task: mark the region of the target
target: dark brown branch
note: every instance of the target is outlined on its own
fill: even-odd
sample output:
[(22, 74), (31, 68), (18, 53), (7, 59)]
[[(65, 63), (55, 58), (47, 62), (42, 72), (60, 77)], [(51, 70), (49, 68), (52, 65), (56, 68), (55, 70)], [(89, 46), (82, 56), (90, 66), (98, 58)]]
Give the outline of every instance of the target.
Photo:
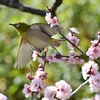
[(29, 7), (20, 3), (18, 0), (0, 0), (0, 4), (3, 5), (13, 8), (14, 8), (21, 11), (28, 13), (39, 15), (44, 17), (45, 16), (47, 11), (43, 10), (41, 10)]
[[(44, 17), (45, 16), (47, 11), (46, 10), (42, 10), (34, 8), (24, 5), (19, 2), (19, 0), (0, 0), (0, 4), (6, 6), (19, 10), (23, 12), (34, 14), (39, 15)], [(59, 6), (60, 4), (61, 6), (62, 0), (55, 0), (55, 2), (52, 7), (52, 12), (51, 12), (54, 17), (56, 14), (57, 13), (55, 13), (57, 9)]]
[(57, 15), (55, 13), (58, 7), (61, 5), (62, 1), (63, 0), (55, 0), (55, 2), (53, 6), (52, 7), (52, 13), (51, 11), (52, 15), (53, 16)]

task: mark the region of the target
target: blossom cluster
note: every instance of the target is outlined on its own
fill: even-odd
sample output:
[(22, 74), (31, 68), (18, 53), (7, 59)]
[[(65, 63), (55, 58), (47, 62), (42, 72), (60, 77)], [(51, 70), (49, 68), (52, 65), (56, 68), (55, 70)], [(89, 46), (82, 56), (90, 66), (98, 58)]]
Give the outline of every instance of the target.
[(82, 66), (82, 72), (83, 78), (86, 80), (89, 76), (89, 83), (90, 91), (93, 92), (99, 92), (100, 90), (100, 71), (99, 73), (98, 69), (99, 71), (98, 66), (94, 61), (90, 61), (86, 63)]
[(34, 95), (38, 98), (40, 98), (40, 94), (41, 90), (45, 89), (44, 90), (44, 98), (41, 100), (53, 100), (58, 99), (65, 100), (70, 98), (72, 90), (69, 84), (67, 83), (63, 80), (60, 81), (55, 83), (55, 86), (50, 86), (46, 87), (46, 85), (44, 81), (47, 77), (47, 73), (45, 71), (44, 73), (43, 67), (41, 64), (36, 72), (36, 75), (34, 76), (29, 75), (31, 74), (27, 74), (27, 78), (31, 81), (31, 84), (30, 85), (26, 84), (24, 86), (23, 93), (24, 93), (26, 98), (27, 98), (31, 95)]
[(45, 18), (48, 24), (50, 24), (51, 28), (56, 25), (59, 25), (58, 20), (56, 16), (52, 18), (51, 12), (48, 13), (47, 12)]
[[(68, 64), (68, 65), (71, 64), (83, 64), (84, 62), (84, 60), (79, 57), (81, 56), (78, 56), (76, 52), (75, 52), (73, 48), (72, 50), (70, 50), (67, 56), (64, 56), (56, 52), (46, 57), (46, 63), (49, 63), (50, 64), (54, 62), (64, 62)], [(44, 64), (44, 59), (40, 57), (39, 58), (39, 53), (36, 51), (34, 51), (32, 57), (33, 57), (33, 61), (36, 61), (34, 60), (38, 59), (38, 62), (42, 64)]]
[(35, 76), (33, 76), (29, 74), (27, 74), (27, 78), (31, 81), (31, 84), (30, 85), (26, 84), (24, 86), (23, 93), (24, 93), (26, 98), (27, 98), (31, 95), (36, 95), (39, 99), (41, 90), (45, 88), (46, 86), (45, 82), (44, 81), (47, 77), (48, 74), (44, 71), (44, 67), (41, 65), (39, 65), (38, 70), (36, 72)]
[(79, 34), (79, 31), (75, 28), (73, 27), (68, 29), (71, 31), (67, 34), (66, 38), (69, 39), (69, 40), (71, 43), (68, 42), (68, 45), (69, 49), (73, 49), (75, 46), (79, 46), (79, 39), (74, 35)]
[(60, 80), (60, 81), (55, 83), (55, 86), (50, 86), (45, 88), (44, 93), (44, 98), (41, 100), (57, 100), (55, 99), (65, 100), (70, 98), (72, 90), (69, 84), (64, 81), (65, 80)]

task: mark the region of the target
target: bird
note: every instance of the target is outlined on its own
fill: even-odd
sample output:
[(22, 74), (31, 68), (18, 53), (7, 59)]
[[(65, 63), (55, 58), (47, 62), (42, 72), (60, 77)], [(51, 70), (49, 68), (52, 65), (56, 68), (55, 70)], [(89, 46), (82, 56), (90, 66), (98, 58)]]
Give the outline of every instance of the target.
[(13, 26), (21, 37), (21, 39), (18, 50), (17, 58), (14, 65), (14, 68), (22, 68), (28, 64), (26, 63), (29, 63), (32, 59), (32, 55), (34, 50), (39, 51), (37, 52), (41, 52), (43, 51), (45, 47), (50, 46), (55, 47), (53, 46), (58, 46), (60, 45), (60, 41), (61, 40), (52, 38), (52, 36), (58, 33), (58, 29), (60, 32), (63, 28), (62, 26), (58, 25), (55, 26), (51, 28), (49, 24), (39, 23), (32, 24), (30, 25), (23, 22), (17, 22), (19, 23), (9, 24), (9, 25)]

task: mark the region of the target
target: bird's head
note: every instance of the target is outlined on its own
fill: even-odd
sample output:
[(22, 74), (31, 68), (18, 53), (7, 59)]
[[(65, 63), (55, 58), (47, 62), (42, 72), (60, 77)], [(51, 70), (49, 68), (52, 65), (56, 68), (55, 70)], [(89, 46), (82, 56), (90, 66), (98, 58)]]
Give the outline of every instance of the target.
[(31, 26), (23, 22), (18, 22), (20, 23), (10, 24), (8, 25), (12, 25), (18, 32), (19, 34), (20, 32), (20, 34), (25, 32), (29, 30), (30, 27)]

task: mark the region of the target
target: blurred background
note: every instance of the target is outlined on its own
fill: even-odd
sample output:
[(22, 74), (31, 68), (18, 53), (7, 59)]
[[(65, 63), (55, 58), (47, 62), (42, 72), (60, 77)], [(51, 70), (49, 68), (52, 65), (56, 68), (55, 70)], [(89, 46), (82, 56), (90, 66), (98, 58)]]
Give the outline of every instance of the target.
[[(17, 54), (20, 36), (17, 33), (13, 27), (9, 26), (10, 23), (22, 22), (26, 22), (27, 24), (40, 23), (46, 23), (45, 18), (40, 16), (22, 12), (15, 9), (0, 5), (0, 92), (6, 95), (9, 99), (10, 100), (30, 100), (30, 98), (26, 99), (22, 91), (25, 83), (29, 84), (30, 82), (26, 78), (26, 74), (30, 72), (30, 67), (25, 67), (22, 69), (14, 69), (13, 66), (15, 61), (17, 57)], [(63, 2), (56, 11), (57, 15), (60, 25), (64, 27), (63, 34), (65, 35), (69, 32), (69, 27), (75, 27), (79, 30), (80, 34), (79, 33), (78, 37), (80, 40), (80, 47), (85, 53), (90, 45), (90, 41), (96, 38), (97, 38), (97, 32), (100, 31), (100, 0), (63, 0)], [(48, 65), (47, 63), (45, 71), (48, 72), (48, 78), (46, 81), (47, 85), (54, 85), (54, 83), (62, 79), (63, 79), (68, 82), (71, 86), (74, 91), (78, 86), (84, 82), (82, 78), (81, 71), (81, 66), (83, 65), (71, 65), (69, 66), (65, 63), (55, 63)], [(18, 0), (23, 4), (28, 5), (28, 6), (43, 10), (47, 10), (46, 6), (51, 7), (55, 1), (56, 0)], [(94, 96), (90, 92), (88, 85), (86, 85), (68, 100), (80, 100), (83, 98)], [(61, 46), (57, 48), (61, 53), (66, 54), (68, 53), (67, 44), (65, 41)], [(33, 75), (37, 69), (38, 64), (37, 62), (33, 62), (32, 64), (33, 68)], [(54, 48), (49, 47), (49, 53), (53, 53), (54, 52)], [(38, 100), (40, 99), (36, 99), (34, 100)]]

